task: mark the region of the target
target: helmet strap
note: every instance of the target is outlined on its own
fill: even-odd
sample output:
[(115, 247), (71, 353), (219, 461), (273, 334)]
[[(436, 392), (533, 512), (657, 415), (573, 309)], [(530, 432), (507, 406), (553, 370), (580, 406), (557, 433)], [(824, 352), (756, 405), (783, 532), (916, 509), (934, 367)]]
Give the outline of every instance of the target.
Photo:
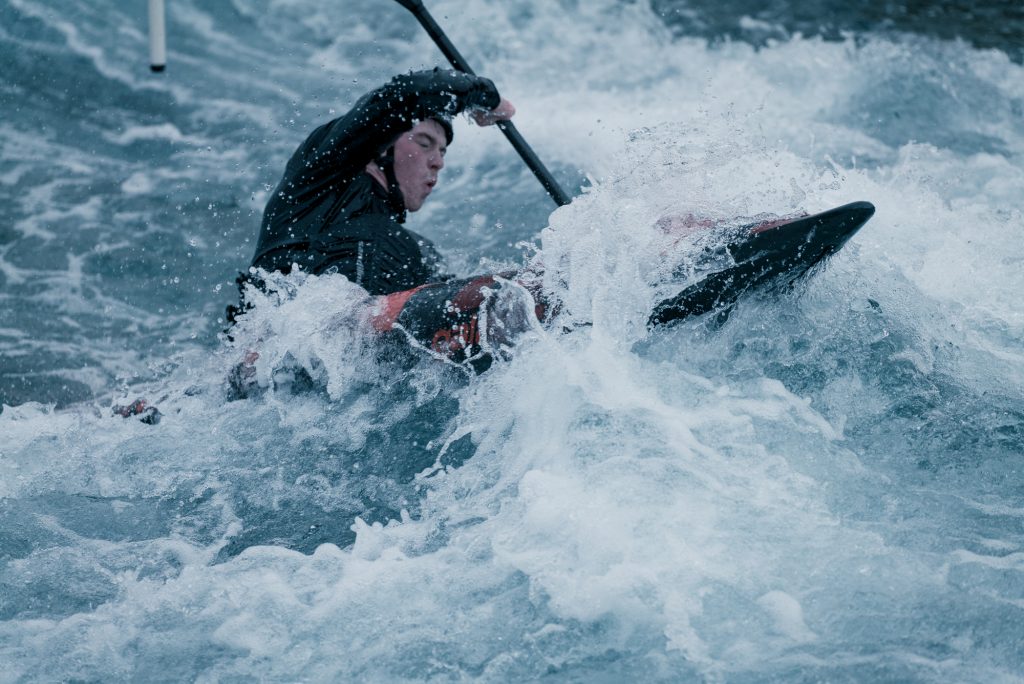
[(388, 184), (388, 201), (394, 213), (398, 223), (404, 223), (406, 216), (406, 211), (404, 199), (394, 169), (394, 145), (387, 148), (376, 160), (378, 165), (384, 173)]

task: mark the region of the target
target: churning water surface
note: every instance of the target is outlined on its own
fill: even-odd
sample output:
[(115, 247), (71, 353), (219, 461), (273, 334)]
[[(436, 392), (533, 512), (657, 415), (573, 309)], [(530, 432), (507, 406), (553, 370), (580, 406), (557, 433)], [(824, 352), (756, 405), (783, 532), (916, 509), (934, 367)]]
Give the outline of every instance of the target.
[[(312, 128), (397, 72), (441, 63), (439, 53), (397, 2), (168, 1), (169, 70), (149, 74), (143, 3), (0, 0), (0, 551), (0, 681), (494, 680), (611, 681), (1019, 681), (1024, 675), (1024, 391), (1024, 75), (1019, 6), (803, 4), (645, 2), (433, 1), (428, 6), (465, 55), (517, 105), (519, 129), (577, 199), (557, 211), (498, 133), (459, 121), (440, 187), (409, 225), (436, 241), (457, 275), (490, 272), (536, 257), (561, 269), (551, 285), (587, 327), (529, 335), (514, 357), (476, 378), (420, 354), (395, 360), (352, 324), (358, 291), (337, 276), (293, 280), (288, 301), (262, 303), (233, 343), (218, 336), (237, 272), (251, 257), (262, 208), (292, 150)], [(645, 315), (668, 286), (649, 277), (659, 255), (653, 224), (667, 213), (724, 218), (823, 210), (855, 199), (874, 202), (878, 213), (828, 267), (791, 293), (744, 300), (729, 314), (649, 332)], [(247, 346), (260, 344), (262, 392), (231, 398), (224, 380)], [(156, 426), (112, 416), (110, 406), (145, 395), (164, 415)]]

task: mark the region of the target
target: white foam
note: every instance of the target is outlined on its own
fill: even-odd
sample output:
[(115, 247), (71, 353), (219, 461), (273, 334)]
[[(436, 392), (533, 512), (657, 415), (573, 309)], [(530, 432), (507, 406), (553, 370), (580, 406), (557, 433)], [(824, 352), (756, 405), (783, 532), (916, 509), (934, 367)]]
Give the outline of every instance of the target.
[(801, 605), (795, 598), (783, 591), (772, 591), (765, 594), (758, 599), (758, 603), (771, 615), (775, 622), (776, 631), (799, 643), (814, 641), (817, 637), (805, 624)]
[[(549, 287), (567, 302), (562, 322), (582, 324), (570, 334), (537, 334), (482, 378), (453, 380), (425, 362), (408, 372), (386, 369), (358, 321), (364, 294), (339, 276), (286, 278), (281, 299), (263, 295), (236, 331), (236, 346), (178, 356), (164, 348), (99, 353), (102, 373), (128, 378), (153, 364), (159, 379), (117, 393), (154, 399), (165, 417), (155, 426), (111, 416), (107, 399), (66, 412), (28, 403), (0, 413), (0, 495), (23, 511), (33, 555), (8, 564), (3, 579), (16, 599), (51, 594), (67, 598), (0, 624), (9, 671), (24, 679), (364, 680), (589, 678), (594, 670), (644, 679), (760, 679), (877, 673), (953, 680), (1012, 677), (1020, 552), (1009, 526), (981, 518), (1019, 518), (995, 441), (979, 454), (942, 451), (944, 421), (959, 420), (958, 403), (975, 401), (1011, 444), (1021, 375), (1019, 133), (990, 119), (939, 122), (948, 131), (1001, 137), (1007, 153), (961, 151), (891, 139), (867, 117), (888, 110), (887, 74), (929, 77), (951, 57), (950, 88), (990, 86), (997, 102), (1021, 97), (1020, 65), (964, 46), (907, 45), (877, 38), (837, 43), (799, 38), (761, 48), (672, 38), (646, 3), (503, 3), (443, 1), (432, 7), (481, 73), (493, 75), (519, 109), (517, 124), (544, 159), (591, 174), (593, 188), (552, 217), (540, 238)], [(116, 229), (165, 220), (207, 257), (224, 247), (221, 224), (145, 204), (162, 193), (261, 207), (250, 191), (275, 175), (315, 114), (342, 107), (374, 76), (437, 56), (400, 8), (367, 1), (350, 6), (239, 2), (232, 4), (252, 26), (268, 26), (266, 47), (243, 45), (211, 8), (178, 4), (171, 18), (212, 51), (179, 57), (215, 71), (219, 83), (251, 85), (258, 104), (227, 91), (212, 99), (203, 83), (167, 86), (209, 121), (254, 127), (251, 140), (274, 154), (202, 149), (204, 137), (140, 115), (107, 136), (126, 155), (140, 142), (168, 143), (176, 156), (157, 164), (72, 157), (63, 167), (77, 184), (93, 170), (117, 189)], [(700, 322), (651, 333), (645, 313), (667, 290), (656, 220), (667, 213), (699, 213), (713, 218), (822, 209), (853, 199), (871, 199), (879, 212), (809, 289), (740, 307), (719, 329)], [(68, 268), (40, 271), (9, 262), (4, 245), (0, 268), (9, 285), (43, 284), (69, 338), (39, 341), (38, 353), (73, 354), (89, 316), (102, 310), (112, 334), (152, 326), (176, 341), (221, 302), (198, 298), (176, 320), (133, 308), (91, 280), (87, 255), (68, 247)], [(465, 242), (483, 241), (505, 215), (529, 210), (507, 196), (548, 203), (493, 131), (460, 126), (447, 209), (474, 225)], [(20, 235), (53, 240), (70, 225), (107, 220), (106, 203), (61, 203), (66, 176), (26, 193)], [(247, 350), (258, 347), (257, 378), (265, 390), (243, 401), (226, 401), (222, 379)], [(371, 469), (389, 458), (402, 463), (429, 434), (437, 462), (406, 487)], [(117, 54), (104, 46), (82, 52), (83, 32), (49, 18), (47, 7), (20, 0), (13, 5), (52, 26), (103, 72)], [(306, 556), (279, 545), (302, 543), (306, 515), (355, 534)], [(18, 130), (4, 128), (4, 159), (68, 158), (53, 141), (18, 142)], [(480, 171), (497, 188), (494, 214), (457, 214)], [(118, 535), (114, 520), (143, 519), (148, 506), (171, 531)], [(301, 367), (317, 381), (308, 394), (275, 389), (275, 373)], [(252, 74), (208, 62), (236, 50), (267, 69)], [(338, 103), (300, 103), (308, 89), (337, 93)], [(352, 38), (331, 28), (349, 13), (358, 17)], [(72, 377), (95, 387), (104, 374), (84, 368)], [(257, 217), (243, 217), (229, 230), (255, 232)], [(109, 254), (124, 236), (120, 232), (89, 254)], [(216, 197), (208, 179), (243, 189)], [(1005, 407), (979, 398), (998, 389), (1009, 399)], [(970, 547), (947, 551), (950, 528)], [(110, 519), (88, 512), (112, 498)], [(877, 108), (857, 109), (881, 90)], [(365, 41), (384, 32), (379, 52)], [(142, 45), (141, 32), (119, 32)]]
[(153, 125), (139, 126), (128, 126), (118, 134), (106, 133), (105, 137), (112, 142), (123, 145), (130, 144), (142, 140), (162, 140), (193, 145), (204, 145), (211, 142), (201, 137), (183, 135), (175, 124), (167, 123)]

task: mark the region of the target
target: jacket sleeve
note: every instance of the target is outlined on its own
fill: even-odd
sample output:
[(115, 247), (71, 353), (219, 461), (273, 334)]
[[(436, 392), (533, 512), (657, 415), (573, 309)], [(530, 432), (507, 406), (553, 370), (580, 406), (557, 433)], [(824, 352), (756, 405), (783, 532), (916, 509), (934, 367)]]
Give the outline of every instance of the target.
[(399, 75), (383, 86), (363, 96), (347, 114), (320, 127), (311, 135), (304, 150), (303, 161), (314, 175), (321, 175), (328, 166), (334, 175), (354, 176), (377, 154), (378, 150), (420, 120), (436, 115), (452, 116), (469, 107), (495, 108), (500, 102), (498, 91), (489, 79), (454, 71), (436, 69)]

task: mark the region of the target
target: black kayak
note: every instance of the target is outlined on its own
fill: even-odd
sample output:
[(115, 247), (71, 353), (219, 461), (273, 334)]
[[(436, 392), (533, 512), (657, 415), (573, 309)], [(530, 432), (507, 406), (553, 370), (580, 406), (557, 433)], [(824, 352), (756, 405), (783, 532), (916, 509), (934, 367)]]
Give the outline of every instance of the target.
[(739, 238), (725, 245), (707, 251), (724, 251), (728, 266), (711, 273), (674, 296), (659, 303), (654, 309), (649, 319), (649, 326), (657, 327), (724, 308), (747, 293), (791, 284), (840, 249), (875, 213), (872, 203), (860, 201), (848, 204), (817, 214), (785, 220), (756, 223), (744, 227)]
[[(377, 298), (372, 326), (380, 332), (400, 331), (414, 345), (477, 373), (487, 369), (496, 356), (508, 356), (518, 336), (530, 327), (529, 317), (544, 323), (560, 305), (545, 299), (536, 280), (531, 283), (521, 282), (515, 273), (496, 276), (488, 275), (429, 284)], [(655, 328), (725, 308), (746, 294), (788, 286), (840, 249), (874, 213), (874, 206), (867, 202), (855, 202), (809, 216), (763, 219), (729, 231), (733, 238), (705, 248), (695, 261), (715, 264), (702, 277), (676, 295), (659, 303), (650, 314), (649, 327)], [(521, 294), (526, 288), (528, 302), (510, 292), (514, 288)]]
[[(426, 284), (412, 289), (372, 298), (368, 312), (371, 327), (384, 337), (405, 340), (398, 348), (423, 350), (470, 373), (483, 373), (497, 359), (510, 357), (523, 334), (558, 320), (559, 303), (544, 297), (537, 272), (479, 276)], [(867, 202), (854, 202), (815, 215), (756, 220), (728, 231), (728, 239), (716, 230), (700, 237), (710, 244), (689, 255), (695, 280), (676, 295), (657, 304), (648, 320), (652, 330), (707, 313), (725, 310), (743, 296), (790, 286), (840, 249), (874, 215), (875, 207)], [(232, 398), (245, 398), (257, 386), (255, 365), (260, 353), (251, 348), (228, 376)], [(114, 414), (155, 425), (163, 415), (144, 399), (113, 408)], [(698, 228), (716, 228), (712, 224), (698, 221)]]

